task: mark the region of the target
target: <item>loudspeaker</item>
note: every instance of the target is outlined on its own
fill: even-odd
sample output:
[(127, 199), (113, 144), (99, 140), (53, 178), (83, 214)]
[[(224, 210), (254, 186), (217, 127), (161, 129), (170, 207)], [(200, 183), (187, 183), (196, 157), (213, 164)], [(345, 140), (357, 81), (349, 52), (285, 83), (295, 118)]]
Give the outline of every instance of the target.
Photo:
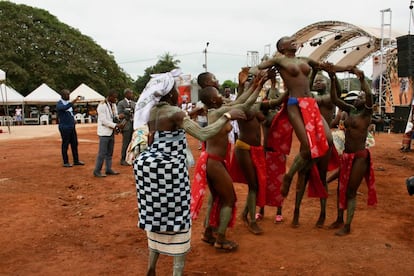
[(414, 35), (407, 35), (403, 36), (397, 37), (397, 47), (398, 67), (398, 76), (401, 77), (410, 77), (414, 76)]
[(392, 132), (397, 133), (404, 133), (408, 119), (410, 114), (411, 106), (395, 106), (394, 109), (393, 119), (393, 123)]
[(395, 106), (394, 109), (393, 119), (404, 120), (406, 123), (410, 114), (410, 112), (411, 106)]
[(392, 125), (392, 132), (395, 133), (404, 133), (406, 127), (407, 121), (398, 119), (394, 119)]

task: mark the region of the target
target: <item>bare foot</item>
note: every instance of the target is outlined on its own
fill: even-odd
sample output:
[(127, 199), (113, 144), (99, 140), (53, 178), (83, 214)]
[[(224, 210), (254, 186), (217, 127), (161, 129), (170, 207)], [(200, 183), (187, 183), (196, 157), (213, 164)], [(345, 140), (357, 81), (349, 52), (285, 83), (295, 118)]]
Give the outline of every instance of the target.
[(339, 230), (340, 231), (335, 232), (335, 235), (340, 236), (344, 236), (350, 234), (350, 226), (349, 224), (345, 224), (344, 227)]
[(253, 221), (255, 222), (252, 222), (248, 223), (248, 230), (254, 234), (257, 235), (259, 235), (263, 233), (263, 230), (258, 226), (257, 222)]
[(216, 237), (215, 237), (212, 229), (210, 228), (206, 228), (206, 229), (203, 234), (201, 240), (211, 245), (215, 245), (214, 244), (216, 240)]
[(299, 211), (295, 210), (294, 212), (294, 216), (293, 219), (292, 224), (291, 224), (293, 228), (298, 228), (299, 226)]
[(341, 228), (344, 224), (344, 221), (342, 220), (338, 220), (334, 222), (327, 228), (332, 229), (337, 229)]
[(325, 220), (326, 216), (325, 214), (321, 214), (317, 222), (316, 223), (316, 227), (321, 228), (323, 227)]

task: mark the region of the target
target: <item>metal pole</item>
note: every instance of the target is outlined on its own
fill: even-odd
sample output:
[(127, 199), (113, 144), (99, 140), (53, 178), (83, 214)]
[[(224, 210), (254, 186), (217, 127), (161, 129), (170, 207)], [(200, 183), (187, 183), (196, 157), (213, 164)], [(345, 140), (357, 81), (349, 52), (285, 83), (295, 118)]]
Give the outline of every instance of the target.
[(410, 16), (408, 30), (408, 34), (410, 34), (411, 30), (411, 24), (414, 23), (413, 10), (413, 3), (414, 1), (410, 1), (410, 7), (409, 5), (410, 12)]
[(384, 18), (384, 13), (387, 12), (391, 12), (391, 9), (387, 8), (389, 9), (380, 10), (381, 14), (381, 34), (380, 53), (380, 73), (379, 92), (379, 115), (383, 114), (382, 113), (382, 102), (383, 92), (384, 66), (383, 67), (384, 57), (383, 59), (384, 53), (383, 49), (384, 47), (384, 25), (385, 27)]
[(207, 49), (209, 45), (209, 42), (207, 42), (206, 45), (204, 52), (205, 56), (205, 61), (204, 65), (205, 71), (206, 72), (208, 71), (207, 64)]

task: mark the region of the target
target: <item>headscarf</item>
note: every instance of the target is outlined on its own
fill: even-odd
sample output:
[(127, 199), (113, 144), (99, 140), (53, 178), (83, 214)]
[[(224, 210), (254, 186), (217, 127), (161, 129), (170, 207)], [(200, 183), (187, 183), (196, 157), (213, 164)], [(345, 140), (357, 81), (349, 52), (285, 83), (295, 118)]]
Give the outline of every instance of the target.
[(151, 75), (151, 78), (144, 89), (138, 100), (135, 107), (134, 118), (134, 129), (140, 127), (148, 123), (151, 108), (159, 102), (162, 97), (169, 93), (175, 84), (175, 78), (179, 77), (182, 73), (181, 69), (173, 69), (172, 71), (165, 73), (159, 74), (155, 74)]

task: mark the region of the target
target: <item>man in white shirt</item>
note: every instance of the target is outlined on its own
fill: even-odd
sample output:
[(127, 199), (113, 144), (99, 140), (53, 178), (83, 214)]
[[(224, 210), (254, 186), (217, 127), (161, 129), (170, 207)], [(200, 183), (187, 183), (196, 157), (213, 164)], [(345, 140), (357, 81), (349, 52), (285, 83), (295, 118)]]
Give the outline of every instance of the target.
[(23, 121), (22, 114), (22, 110), (21, 106), (17, 106), (15, 110), (15, 116), (17, 125), (22, 125)]
[[(117, 175), (120, 173), (112, 170), (112, 158), (114, 149), (114, 145), (115, 139), (114, 134), (120, 132), (122, 125), (119, 123), (117, 123), (119, 119), (124, 119), (124, 114), (118, 115), (116, 104), (118, 94), (115, 90), (111, 90), (108, 95), (106, 99), (100, 103), (97, 108), (98, 118), (97, 125), (97, 133), (99, 137), (99, 147), (94, 170), (93, 173), (95, 177), (104, 177), (108, 175)], [(106, 167), (105, 174), (102, 174), (101, 171), (104, 161)]]

